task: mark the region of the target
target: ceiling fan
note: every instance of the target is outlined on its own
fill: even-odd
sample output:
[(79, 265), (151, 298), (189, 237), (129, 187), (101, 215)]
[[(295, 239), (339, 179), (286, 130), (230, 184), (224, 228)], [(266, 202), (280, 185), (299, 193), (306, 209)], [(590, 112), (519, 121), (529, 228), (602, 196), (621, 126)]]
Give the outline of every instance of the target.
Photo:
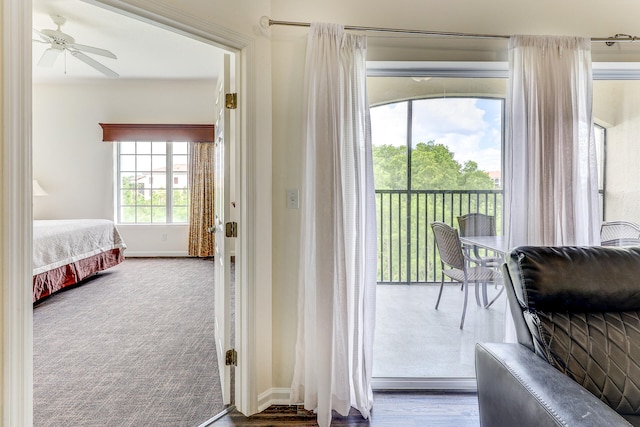
[(61, 52), (68, 51), (71, 55), (109, 77), (119, 77), (119, 74), (85, 54), (84, 52), (114, 59), (117, 59), (116, 55), (107, 50), (90, 46), (75, 43), (75, 39), (69, 35), (62, 32), (60, 28), (66, 22), (66, 18), (59, 15), (51, 15), (52, 20), (57, 27), (55, 30), (50, 29), (32, 30), (40, 38), (33, 41), (49, 44), (51, 45), (43, 54), (38, 62), (38, 66), (52, 67)]

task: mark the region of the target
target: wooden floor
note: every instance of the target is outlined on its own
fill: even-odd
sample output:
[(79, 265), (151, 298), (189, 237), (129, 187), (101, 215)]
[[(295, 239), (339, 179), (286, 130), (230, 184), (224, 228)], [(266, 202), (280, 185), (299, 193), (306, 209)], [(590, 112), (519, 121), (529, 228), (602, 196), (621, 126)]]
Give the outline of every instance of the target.
[[(479, 427), (477, 395), (473, 393), (411, 392), (375, 392), (372, 416), (370, 420), (364, 420), (358, 411), (352, 410), (349, 416), (344, 417), (334, 413), (331, 427), (352, 426), (395, 427), (424, 427), (428, 426), (443, 427)], [(317, 426), (314, 414), (294, 406), (276, 406), (250, 417), (245, 417), (237, 412), (233, 412), (214, 422), (211, 427), (251, 426), (256, 427), (279, 426), (293, 426), (308, 427)]]

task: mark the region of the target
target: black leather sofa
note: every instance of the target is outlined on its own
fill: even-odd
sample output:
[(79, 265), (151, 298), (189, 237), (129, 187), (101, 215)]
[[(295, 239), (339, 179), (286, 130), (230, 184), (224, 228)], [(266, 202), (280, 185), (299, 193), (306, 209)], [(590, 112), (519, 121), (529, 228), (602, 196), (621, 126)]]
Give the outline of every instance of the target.
[(477, 343), (475, 353), (480, 420), (482, 426), (640, 426), (640, 248), (598, 247), (519, 247), (509, 253), (503, 266), (504, 283), (516, 329), (518, 343)]

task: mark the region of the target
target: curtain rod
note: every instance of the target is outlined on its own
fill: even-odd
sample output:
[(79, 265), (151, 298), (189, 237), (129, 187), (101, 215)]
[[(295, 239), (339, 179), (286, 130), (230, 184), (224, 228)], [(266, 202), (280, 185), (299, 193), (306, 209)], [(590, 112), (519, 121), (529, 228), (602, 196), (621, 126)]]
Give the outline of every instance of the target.
[[(510, 35), (450, 32), (405, 29), (378, 27), (372, 27), (345, 25), (343, 29), (347, 30), (377, 32), (384, 32), (404, 34), (410, 34), (443, 37), (477, 38), (494, 39), (509, 39)], [(305, 27), (310, 27), (311, 23), (305, 22), (283, 21), (273, 20), (264, 15), (260, 20), (260, 24), (262, 28), (266, 29), (273, 25)], [(610, 46), (617, 42), (632, 42), (639, 41), (640, 37), (623, 34), (616, 34), (615, 36), (603, 38), (591, 38), (591, 42), (603, 42)]]

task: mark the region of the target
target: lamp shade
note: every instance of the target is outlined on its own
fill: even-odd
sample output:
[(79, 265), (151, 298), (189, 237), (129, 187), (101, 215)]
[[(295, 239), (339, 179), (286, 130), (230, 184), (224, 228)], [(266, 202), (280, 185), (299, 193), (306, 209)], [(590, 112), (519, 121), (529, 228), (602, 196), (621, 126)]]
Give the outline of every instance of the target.
[(40, 185), (38, 181), (34, 179), (33, 182), (33, 196), (47, 196), (48, 194)]

